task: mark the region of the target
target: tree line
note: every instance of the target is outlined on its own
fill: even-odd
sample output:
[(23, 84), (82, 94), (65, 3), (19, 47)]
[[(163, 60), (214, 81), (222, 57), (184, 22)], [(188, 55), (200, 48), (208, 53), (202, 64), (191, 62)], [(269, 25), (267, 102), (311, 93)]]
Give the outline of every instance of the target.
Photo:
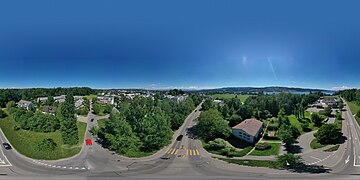
[(62, 141), (66, 144), (73, 145), (77, 144), (79, 140), (78, 135), (78, 129), (76, 125), (76, 119), (74, 114), (75, 112), (73, 95), (67, 95), (64, 103), (60, 104), (56, 115), (46, 114), (37, 111), (37, 112), (30, 111), (23, 108), (16, 107), (16, 104), (11, 101), (7, 104), (7, 109), (9, 113), (16, 123), (14, 130), (22, 129), (27, 130), (38, 132), (53, 132), (59, 130), (61, 134)]
[(34, 100), (39, 97), (60, 96), (58, 95), (70, 94), (82, 96), (97, 93), (95, 92), (97, 91), (87, 87), (78, 87), (66, 88), (62, 88), (58, 87), (60, 88), (40, 88), (18, 89), (0, 89), (0, 107), (5, 107), (6, 103), (12, 101), (18, 102), (18, 101), (22, 99), (27, 100)]
[(131, 101), (125, 101), (118, 105), (120, 113), (111, 113), (110, 117), (99, 130), (98, 135), (100, 137), (104, 140), (103, 145), (121, 154), (127, 154), (133, 152), (151, 152), (159, 149), (169, 143), (173, 134), (173, 130), (179, 128), (188, 114), (195, 108), (195, 104), (192, 98), (190, 97), (179, 103), (168, 100), (160, 100), (142, 97), (136, 97)]
[(296, 129), (290, 126), (290, 122), (287, 115), (294, 114), (299, 118), (304, 116), (305, 109), (309, 104), (313, 103), (323, 95), (322, 93), (312, 93), (305, 95), (286, 93), (279, 93), (281, 94), (263, 95), (252, 96), (246, 99), (243, 104), (238, 98), (225, 99), (223, 103), (215, 104), (209, 99), (204, 102), (202, 106), (203, 111), (200, 116), (197, 128), (199, 135), (206, 140), (213, 140), (217, 137), (226, 138), (231, 134), (230, 127), (234, 126), (246, 119), (253, 117), (257, 119), (267, 119), (273, 117), (278, 117), (278, 127), (284, 135), (282, 139), (289, 142), (290, 145), (295, 139), (291, 139), (285, 140), (285, 135), (291, 134), (296, 139), (299, 133)]

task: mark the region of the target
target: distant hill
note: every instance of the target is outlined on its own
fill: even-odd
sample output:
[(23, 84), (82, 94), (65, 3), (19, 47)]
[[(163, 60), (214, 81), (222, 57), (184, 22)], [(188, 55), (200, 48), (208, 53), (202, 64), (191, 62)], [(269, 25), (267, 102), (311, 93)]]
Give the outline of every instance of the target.
[(199, 90), (196, 92), (211, 93), (249, 93), (268, 92), (336, 92), (334, 91), (327, 90), (321, 89), (314, 89), (304, 88), (284, 87), (223, 87), (225, 88), (209, 89)]

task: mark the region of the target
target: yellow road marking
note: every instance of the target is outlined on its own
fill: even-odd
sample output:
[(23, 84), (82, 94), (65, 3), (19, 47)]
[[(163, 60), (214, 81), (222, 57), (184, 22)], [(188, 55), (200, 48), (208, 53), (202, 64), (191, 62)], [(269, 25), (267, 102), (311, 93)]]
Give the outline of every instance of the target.
[(194, 157), (196, 155), (195, 150), (193, 150)]
[(192, 150), (190, 148), (189, 152), (190, 150), (190, 156), (192, 156)]
[(175, 147), (171, 153), (172, 154), (174, 154), (175, 150), (176, 151)]
[(167, 152), (166, 153), (166, 154), (170, 154), (172, 150), (172, 148), (169, 148)]
[(198, 149), (196, 149), (197, 156), (198, 155), (200, 155)]
[(188, 149), (186, 149), (186, 156), (188, 156)]
[(176, 149), (175, 154), (177, 154), (179, 150), (180, 149)]

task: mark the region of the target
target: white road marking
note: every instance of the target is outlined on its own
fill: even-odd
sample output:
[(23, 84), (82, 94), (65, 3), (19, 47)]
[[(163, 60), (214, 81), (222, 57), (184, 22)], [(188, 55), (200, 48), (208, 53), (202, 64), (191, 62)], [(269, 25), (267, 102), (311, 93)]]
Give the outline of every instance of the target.
[(319, 161), (322, 159), (316, 157), (310, 156), (308, 156)]
[(345, 163), (346, 165), (349, 161), (350, 156), (348, 154), (347, 160), (346, 158)]

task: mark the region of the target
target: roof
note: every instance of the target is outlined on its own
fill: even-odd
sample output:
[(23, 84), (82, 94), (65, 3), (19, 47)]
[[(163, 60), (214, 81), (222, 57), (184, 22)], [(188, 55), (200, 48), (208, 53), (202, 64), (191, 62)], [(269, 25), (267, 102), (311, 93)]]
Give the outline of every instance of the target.
[(260, 121), (255, 119), (247, 119), (245, 120), (233, 127), (233, 129), (239, 129), (244, 131), (248, 134), (254, 136), (257, 134), (257, 133), (261, 128), (263, 126), (263, 122)]
[(52, 113), (56, 113), (57, 108), (54, 106), (43, 106), (42, 111), (43, 112)]
[(17, 103), (20, 104), (22, 106), (27, 106), (32, 103), (31, 101), (21, 100)]

